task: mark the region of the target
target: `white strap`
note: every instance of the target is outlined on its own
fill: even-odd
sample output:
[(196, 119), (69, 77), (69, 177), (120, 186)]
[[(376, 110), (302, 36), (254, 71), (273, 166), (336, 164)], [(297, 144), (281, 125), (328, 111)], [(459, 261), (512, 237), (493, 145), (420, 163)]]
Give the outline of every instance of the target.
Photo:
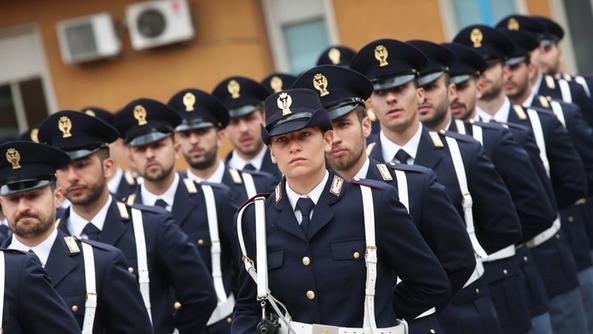
[(86, 296), (85, 308), (83, 321), (82, 334), (92, 334), (97, 304), (96, 278), (95, 275), (95, 261), (92, 246), (83, 242), (81, 244), (82, 248), (84, 267), (85, 274)]
[(572, 103), (573, 101), (569, 85), (567, 81), (563, 79), (559, 79), (558, 81), (563, 101), (568, 103)]
[(134, 229), (134, 235), (136, 247), (136, 253), (138, 265), (138, 270), (140, 290), (149, 318), (152, 324), (150, 293), (150, 282), (147, 258), (145, 235), (142, 214), (140, 210), (133, 208), (131, 210), (133, 227)]
[(472, 135), (475, 140), (477, 140), (483, 147), (483, 132), (482, 127), (478, 126), (479, 125), (472, 124)]
[(399, 200), (404, 206), (408, 212), (408, 214), (410, 210), (409, 207), (409, 202), (408, 185), (406, 176), (404, 171), (399, 170), (395, 170), (395, 174), (397, 182), (397, 186), (399, 198)]
[(457, 141), (453, 138), (447, 136), (446, 140), (448, 144), (452, 159), (458, 182), (462, 196), (462, 203), (467, 232), (475, 252), (479, 258), (486, 258), (487, 254), (478, 241), (475, 231), (472, 208), (473, 208), (473, 200), (468, 188), (466, 175), (462, 158)]
[(540, 158), (545, 168), (547, 175), (550, 176), (550, 166), (546, 150), (545, 140), (541, 123), (538, 112), (533, 109), (529, 108), (528, 107), (527, 112), (529, 116), (529, 120), (535, 137), (535, 140), (540, 152)]
[(212, 277), (219, 304), (226, 301), (228, 297), (227, 297), (222, 277), (221, 262), (221, 246), (218, 227), (218, 222), (215, 198), (213, 192), (212, 187), (208, 185), (202, 184), (202, 189), (204, 193), (207, 218), (211, 243), (210, 251), (212, 267)]
[(559, 217), (557, 217), (552, 226), (547, 229), (536, 236), (532, 239), (526, 242), (527, 247), (529, 248), (533, 248), (538, 246), (545, 242), (554, 236), (560, 230), (561, 226), (561, 222)]
[(515, 245), (510, 245), (496, 252), (491, 254), (485, 259), (484, 258), (484, 262), (491, 262), (503, 259), (509, 258), (515, 255), (516, 255), (516, 250)]
[(257, 193), (257, 192), (253, 178), (251, 174), (243, 172), (242, 175), (248, 199), (254, 197)]
[(0, 251), (0, 333), (2, 330), (3, 326), (3, 310), (4, 306), (5, 290), (5, 279), (6, 281), (5, 272), (5, 253), (2, 251)]
[(562, 107), (558, 101), (551, 100), (553, 101), (550, 101), (552, 111), (556, 116), (562, 125), (566, 128), (566, 122), (563, 111)]
[[(368, 328), (359, 328), (341, 327), (325, 325), (304, 323), (291, 321), (292, 333), (285, 326), (281, 326), (277, 333), (281, 334), (331, 334), (370, 334)], [(377, 333), (386, 334), (408, 334), (408, 326), (406, 321), (400, 320), (398, 325), (387, 328), (381, 328), (377, 329)]]
[(575, 76), (574, 79), (576, 82), (582, 86), (587, 96), (588, 97), (590, 98), (591, 97), (591, 93), (588, 86), (586, 81), (584, 77), (582, 76)]
[(256, 225), (256, 239), (257, 273), (257, 295), (259, 299), (265, 299), (268, 295), (268, 276), (267, 253), (267, 238), (266, 231), (265, 210), (265, 206), (264, 202), (259, 201), (255, 203)]
[(235, 302), (234, 296), (231, 294), (228, 299), (224, 302), (219, 302), (217, 306), (211, 315), (207, 323), (207, 327), (208, 326), (212, 325), (230, 316), (231, 318)]
[(363, 328), (370, 328), (370, 333), (377, 333), (377, 328), (375, 316), (374, 301), (377, 272), (377, 249), (375, 237), (375, 223), (374, 206), (371, 187), (361, 185), (360, 187), (362, 196), (365, 232), (366, 250), (365, 258), (366, 270), (365, 295), (364, 308), (364, 313)]

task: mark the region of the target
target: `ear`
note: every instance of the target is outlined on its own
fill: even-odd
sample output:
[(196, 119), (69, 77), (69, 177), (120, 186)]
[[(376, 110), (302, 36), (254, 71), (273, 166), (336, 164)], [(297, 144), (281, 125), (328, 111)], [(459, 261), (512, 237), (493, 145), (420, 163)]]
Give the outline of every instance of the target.
[(448, 93), (449, 101), (453, 101), (457, 96), (457, 92), (456, 85), (452, 83), (450, 83), (448, 89)]
[(419, 105), (425, 101), (425, 92), (424, 88), (420, 87), (418, 87), (417, 90), (417, 101)]
[(113, 158), (109, 157), (109, 158), (103, 160), (103, 165), (104, 175), (107, 180), (111, 179), (115, 173), (116, 166), (115, 162)]
[(372, 129), (372, 122), (368, 116), (364, 117), (361, 123), (362, 128), (362, 132), (365, 139), (369, 137), (367, 136), (370, 136)]
[(275, 164), (277, 164), (277, 161), (275, 157), (274, 150), (272, 149), (272, 145), (268, 145), (268, 150), (270, 151), (270, 155), (271, 161)]
[(176, 141), (173, 141), (174, 151), (175, 160), (178, 160), (180, 156), (180, 150), (181, 146), (179, 141), (178, 140), (174, 140)]
[(220, 147), (223, 143), (223, 142), (226, 137), (226, 132), (223, 130), (217, 130), (217, 135), (216, 133), (217, 141), (217, 147)]
[(329, 131), (325, 131), (323, 135), (324, 143), (324, 151), (325, 153), (329, 153), (331, 151), (334, 135), (334, 134), (333, 130), (327, 130)]
[(64, 192), (62, 187), (58, 186), (57, 186), (54, 192), (54, 205), (56, 209), (60, 207), (61, 207), (62, 204), (64, 200)]

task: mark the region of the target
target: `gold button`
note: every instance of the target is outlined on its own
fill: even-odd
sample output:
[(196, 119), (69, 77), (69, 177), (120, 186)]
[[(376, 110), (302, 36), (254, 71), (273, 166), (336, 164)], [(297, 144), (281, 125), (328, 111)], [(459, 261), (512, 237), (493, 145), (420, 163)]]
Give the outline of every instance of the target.
[(357, 251), (356, 250), (353, 254), (353, 258), (355, 259), (359, 259), (360, 257), (360, 253)]
[(507, 269), (503, 269), (502, 273), (503, 271), (503, 275), (507, 276), (508, 274), (508, 270)]
[(204, 244), (204, 240), (203, 239), (199, 239), (197, 242), (197, 243), (199, 246), (203, 246)]
[(307, 299), (312, 300), (315, 298), (315, 293), (313, 291), (309, 290), (306, 293), (306, 295)]
[(523, 259), (524, 262), (528, 262), (528, 257), (526, 256), (524, 256)]
[(430, 329), (430, 334), (436, 334), (436, 331), (434, 329)]
[(79, 308), (78, 307), (77, 305), (73, 305), (71, 308), (71, 309), (73, 312), (77, 312)]
[(302, 262), (304, 266), (309, 266), (311, 261), (310, 262), (310, 258), (306, 256), (302, 258)]
[(476, 288), (475, 291), (478, 296), (480, 292), (480, 289), (478, 288)]
[(560, 239), (560, 234), (556, 234), (556, 239)]
[(132, 273), (134, 272), (134, 268), (130, 266), (128, 269), (129, 272)]
[(231, 324), (232, 322), (232, 318), (231, 317), (227, 317), (226, 320), (228, 324)]
[(175, 310), (179, 310), (182, 306), (183, 305), (179, 302), (177, 300), (174, 304), (174, 308)]
[(574, 217), (573, 216), (569, 216), (568, 218), (568, 222), (572, 223), (573, 221), (574, 223)]

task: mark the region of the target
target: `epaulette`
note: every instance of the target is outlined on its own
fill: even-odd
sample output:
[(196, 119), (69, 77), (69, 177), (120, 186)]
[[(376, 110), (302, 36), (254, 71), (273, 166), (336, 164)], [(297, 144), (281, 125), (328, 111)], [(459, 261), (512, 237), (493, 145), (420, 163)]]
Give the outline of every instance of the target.
[(126, 181), (126, 183), (130, 186), (136, 186), (137, 182), (136, 183), (136, 178), (133, 176), (131, 172), (126, 170), (125, 172), (124, 170), (124, 177)]
[(125, 203), (130, 206), (134, 205), (135, 203), (136, 195), (137, 194), (133, 193), (126, 198)]
[(54, 227), (58, 228), (57, 227), (59, 226), (61, 219), (59, 218), (57, 218), (54, 223)]
[(390, 168), (394, 170), (400, 170), (406, 172), (415, 172), (424, 174), (425, 173), (430, 169), (427, 168), (422, 166), (409, 164), (402, 164), (391, 162), (390, 162), (386, 165)]
[(366, 155), (369, 156), (370, 156), (372, 152), (376, 145), (376, 142), (371, 142), (373, 143), (368, 144), (366, 148)]
[(118, 212), (121, 218), (125, 220), (129, 220), (130, 217), (129, 214), (126, 204), (122, 202), (117, 201), (116, 203), (117, 209), (118, 207)]
[(457, 119), (455, 120), (454, 120), (456, 128), (458, 133), (463, 134), (465, 135), (466, 133), (465, 122), (461, 120)]
[(375, 165), (381, 175), (382, 179), (385, 181), (393, 181), (393, 177), (387, 166), (383, 163), (380, 163)]
[(67, 247), (70, 254), (71, 255), (80, 253), (81, 251), (77, 241), (78, 239), (72, 236), (65, 236), (64, 238), (64, 242), (65, 242)]
[(437, 148), (443, 148), (444, 146), (444, 145), (438, 133), (434, 131), (429, 131), (429, 135), (432, 141), (434, 146)]
[(334, 175), (332, 182), (330, 186), (329, 192), (335, 196), (340, 196), (344, 183), (345, 182), (343, 178), (337, 175)]
[(555, 81), (553, 77), (550, 75), (545, 75), (545, 79), (547, 87), (550, 89), (555, 89), (556, 87)]
[(370, 187), (371, 188), (382, 191), (385, 187), (385, 183), (379, 181), (367, 179), (354, 178), (356, 179), (352, 179), (351, 183), (353, 184)]
[(238, 184), (242, 184), (243, 182), (242, 178), (240, 174), (241, 174), (238, 170), (233, 168), (229, 168), (228, 170), (231, 177), (233, 181), (233, 183)]
[(549, 109), (551, 107), (549, 101), (545, 96), (540, 95), (539, 94), (538, 99), (540, 103), (544, 108), (548, 108)]
[(184, 184), (188, 193), (193, 194), (197, 193), (198, 191), (196, 185), (196, 183), (192, 180), (188, 178), (184, 178), (183, 181)]
[(521, 105), (513, 105), (513, 111), (516, 113), (517, 117), (521, 120), (526, 120), (527, 118), (527, 116), (524, 109)]
[(280, 182), (276, 185), (275, 190), (275, 203), (278, 204), (281, 200), (283, 196), (282, 187), (282, 182)]
[(377, 117), (375, 113), (373, 113), (375, 112), (369, 109), (367, 109), (367, 115), (372, 122), (373, 122), (377, 121)]

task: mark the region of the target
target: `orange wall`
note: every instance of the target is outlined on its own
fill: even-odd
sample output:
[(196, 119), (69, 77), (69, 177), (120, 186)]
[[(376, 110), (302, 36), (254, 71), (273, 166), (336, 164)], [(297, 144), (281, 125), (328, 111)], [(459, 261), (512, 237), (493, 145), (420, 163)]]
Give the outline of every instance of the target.
[(551, 10), (549, 6), (549, 0), (526, 0), (527, 5), (529, 14), (532, 15), (539, 15), (543, 16), (552, 17), (551, 14)]

